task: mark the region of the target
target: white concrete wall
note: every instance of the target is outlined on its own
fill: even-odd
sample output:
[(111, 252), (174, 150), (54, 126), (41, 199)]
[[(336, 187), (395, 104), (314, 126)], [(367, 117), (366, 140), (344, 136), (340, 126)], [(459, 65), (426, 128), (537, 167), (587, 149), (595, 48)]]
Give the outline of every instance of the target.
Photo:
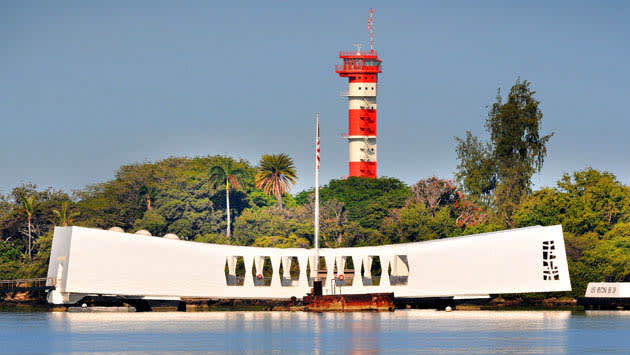
[(65, 228), (55, 227), (54, 232), (54, 237), (52, 243), (47, 278), (47, 286), (56, 286), (56, 292), (51, 292), (49, 296), (55, 296), (55, 300), (50, 300), (57, 304), (66, 303), (60, 296), (65, 292), (68, 276), (68, 265), (72, 228)]
[[(152, 299), (176, 299), (182, 297), (235, 298), (278, 298), (303, 297), (310, 289), (306, 266), (314, 254), (313, 249), (286, 249), (243, 247), (189, 242), (77, 227), (56, 227), (47, 277), (56, 278), (59, 263), (67, 263), (58, 288), (49, 294), (49, 302), (56, 303), (76, 302), (82, 296), (91, 294), (114, 295)], [(571, 290), (561, 226), (525, 228), (509, 231), (422, 242), (372, 247), (321, 249), (319, 254), (325, 258), (328, 269), (324, 291), (331, 294), (331, 281), (346, 271), (340, 268), (333, 274), (335, 260), (342, 261), (344, 257), (353, 259), (356, 276), (352, 283), (335, 289), (337, 293), (393, 292), (398, 297), (462, 296), (528, 292), (563, 291)], [(234, 256), (243, 256), (246, 271), (244, 286), (227, 286), (224, 269), (227, 260)], [(387, 273), (380, 275), (380, 285), (362, 285), (371, 277), (368, 264), (378, 255), (383, 270), (388, 270), (388, 264), (392, 263), (392, 283), (397, 275), (408, 275), (406, 284), (390, 285), (390, 278)], [(558, 280), (543, 280), (542, 241), (553, 241), (555, 246), (555, 265), (558, 271)], [(269, 255), (274, 270), (271, 286), (255, 286), (252, 270), (257, 260)], [(281, 283), (279, 270), (283, 257), (296, 257), (301, 271), (297, 282)], [(365, 265), (365, 277), (361, 279), (359, 265)], [(409, 265), (393, 265), (404, 259)]]

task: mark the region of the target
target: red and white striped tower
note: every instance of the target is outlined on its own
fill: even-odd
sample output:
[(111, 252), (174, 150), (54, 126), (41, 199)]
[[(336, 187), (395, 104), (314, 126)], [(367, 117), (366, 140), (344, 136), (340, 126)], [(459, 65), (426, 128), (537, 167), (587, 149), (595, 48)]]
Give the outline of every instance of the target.
[(348, 97), (349, 107), (349, 130), (347, 136), (349, 143), (349, 176), (369, 178), (377, 178), (377, 147), (376, 143), (377, 131), (377, 107), (376, 103), (378, 75), (381, 71), (381, 61), (374, 49), (373, 34), (373, 17), (374, 11), (370, 9), (370, 16), (368, 22), (368, 28), (370, 35), (370, 51), (361, 51), (360, 46), (354, 51), (341, 51), (338, 56), (343, 60), (343, 64), (335, 68), (340, 77), (347, 77), (349, 81), (348, 90), (343, 95)]

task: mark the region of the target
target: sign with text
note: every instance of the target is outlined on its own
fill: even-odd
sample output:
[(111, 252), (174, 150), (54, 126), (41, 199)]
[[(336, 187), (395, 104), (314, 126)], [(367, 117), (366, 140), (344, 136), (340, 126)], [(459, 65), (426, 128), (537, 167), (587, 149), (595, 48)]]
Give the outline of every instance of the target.
[(621, 285), (620, 283), (589, 283), (586, 292), (585, 297), (620, 297)]

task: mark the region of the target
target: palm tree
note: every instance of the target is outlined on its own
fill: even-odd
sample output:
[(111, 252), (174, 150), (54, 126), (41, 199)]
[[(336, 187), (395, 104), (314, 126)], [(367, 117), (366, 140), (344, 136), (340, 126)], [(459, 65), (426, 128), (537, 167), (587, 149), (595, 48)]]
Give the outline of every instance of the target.
[(222, 163), (214, 166), (209, 171), (208, 177), (210, 185), (214, 187), (225, 185), (226, 195), (227, 230), (226, 233), (227, 238), (231, 236), (231, 228), (230, 207), (229, 196), (230, 188), (238, 189), (242, 186), (240, 181), (246, 174), (246, 170), (233, 166), (233, 161), (228, 159)]
[(279, 208), (282, 209), (282, 195), (290, 190), (290, 184), (296, 184), (297, 175), (293, 160), (285, 153), (271, 155), (263, 155), (260, 161), (258, 171), (255, 177), (256, 187), (262, 189), (266, 194), (276, 196)]
[(151, 202), (154, 200), (157, 194), (157, 190), (155, 187), (147, 185), (142, 185), (144, 186), (141, 186), (138, 192), (138, 197), (140, 198), (144, 198), (146, 202), (147, 211), (148, 210), (152, 210)]
[(74, 223), (74, 218), (79, 216), (80, 212), (70, 212), (69, 201), (63, 201), (61, 205), (61, 210), (53, 209), (52, 211), (57, 217), (59, 221), (59, 225), (63, 226), (67, 226)]
[(32, 256), (32, 218), (34, 213), (36, 202), (36, 197), (37, 196), (33, 195), (28, 197), (24, 196), (20, 196), (21, 207), (22, 211), (26, 214), (27, 218), (28, 226), (28, 255), (30, 260)]

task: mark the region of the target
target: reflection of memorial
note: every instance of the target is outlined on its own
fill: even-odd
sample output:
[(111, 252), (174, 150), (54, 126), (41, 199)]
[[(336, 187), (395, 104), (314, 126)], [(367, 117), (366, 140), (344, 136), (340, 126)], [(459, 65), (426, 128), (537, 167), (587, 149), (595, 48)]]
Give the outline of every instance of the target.
[[(300, 298), (310, 291), (312, 279), (317, 276), (314, 249), (281, 249), (209, 244), (79, 227), (57, 227), (54, 234), (48, 276), (57, 288), (49, 294), (49, 302), (57, 304), (74, 303), (87, 295), (104, 295), (155, 300), (178, 300), (182, 297), (213, 298), (288, 299), (294, 296)], [(320, 249), (321, 261), (318, 268), (325, 270), (324, 294), (394, 293), (397, 298), (452, 297), (457, 299), (482, 298), (492, 294), (564, 291), (571, 289), (561, 226), (529, 228), (413, 243), (355, 248)]]
[[(590, 352), (600, 353), (604, 352), (627, 353), (627, 340), (623, 335), (630, 321), (630, 312), (587, 311), (586, 315), (569, 311), (459, 311), (451, 312), (412, 309), (383, 313), (326, 313), (316, 314), (305, 312), (150, 312), (130, 314), (126, 313), (100, 313), (82, 314), (61, 312), (47, 313), (15, 314), (15, 327), (7, 327), (8, 335), (25, 334), (19, 341), (3, 342), (3, 351), (19, 353), (40, 353), (113, 351), (122, 353), (132, 351), (151, 353), (157, 349), (185, 353), (259, 353), (304, 354), (356, 353), (360, 354), (421, 353), (519, 353), (568, 354)], [(45, 335), (41, 340), (28, 342), (21, 341), (35, 333)], [(599, 351), (593, 351), (594, 343)]]
[(348, 353), (355, 354), (375, 354), (384, 351), (383, 347), (379, 343), (379, 337), (371, 336), (374, 334), (382, 334), (381, 325), (383, 321), (381, 317), (376, 317), (371, 314), (366, 317), (366, 313), (354, 313), (355, 316), (348, 322), (350, 326), (346, 328), (350, 335), (348, 342)]

